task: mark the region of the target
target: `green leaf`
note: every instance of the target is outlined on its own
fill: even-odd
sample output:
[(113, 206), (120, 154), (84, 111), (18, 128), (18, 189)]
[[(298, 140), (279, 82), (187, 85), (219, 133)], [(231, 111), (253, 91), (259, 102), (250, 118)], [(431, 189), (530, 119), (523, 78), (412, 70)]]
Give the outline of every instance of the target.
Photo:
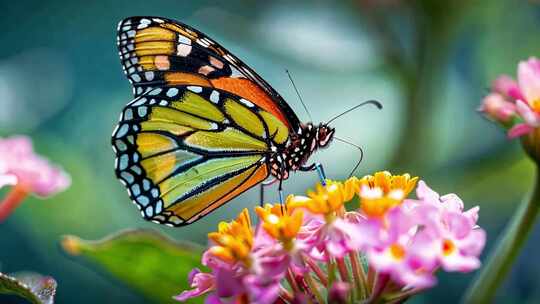
[[(64, 236), (62, 242), (63, 249), (72, 256), (79, 256), (92, 264), (97, 265), (107, 273), (134, 289), (150, 301), (158, 303), (178, 303), (171, 298), (184, 290), (189, 289), (188, 275), (193, 268), (204, 268), (200, 263), (203, 247), (190, 243), (176, 241), (154, 230), (133, 230), (123, 231), (98, 241), (86, 241), (74, 236)], [(195, 300), (189, 303), (201, 303), (203, 299), (199, 301)]]
[(43, 276), (39, 274), (31, 272), (21, 272), (19, 273), (9, 275), (0, 273), (0, 294), (13, 294), (26, 299), (33, 304), (53, 304), (57, 285), (56, 281), (51, 277), (47, 276)]

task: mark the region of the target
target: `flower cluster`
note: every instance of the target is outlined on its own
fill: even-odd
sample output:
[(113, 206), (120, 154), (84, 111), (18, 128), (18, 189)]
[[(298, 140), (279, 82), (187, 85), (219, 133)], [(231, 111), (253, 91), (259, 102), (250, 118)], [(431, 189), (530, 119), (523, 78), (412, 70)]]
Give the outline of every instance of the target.
[(46, 197), (66, 189), (71, 183), (69, 175), (59, 168), (50, 164), (47, 160), (33, 151), (32, 142), (28, 137), (22, 136), (16, 136), (8, 138), (0, 138), (0, 188), (7, 186), (14, 186), (10, 192), (0, 204), (0, 221), (6, 218), (24, 199), (29, 194), (35, 194), (41, 197)]
[[(303, 196), (289, 196), (284, 205), (267, 205), (256, 208), (259, 225), (254, 229), (246, 208), (233, 222), (220, 224), (217, 232), (209, 233), (210, 247), (203, 255), (202, 263), (212, 271), (207, 273), (194, 268), (189, 277), (192, 288), (175, 297), (180, 302), (205, 294), (207, 303), (346, 303), (360, 301), (387, 303), (397, 303), (436, 284), (435, 272), (439, 270), (465, 272), (472, 271), (480, 266), (479, 256), (485, 243), (485, 232), (477, 226), (479, 207), (465, 211), (463, 202), (454, 194), (440, 196), (423, 182), (408, 175), (392, 175), (388, 172), (378, 172), (360, 179), (354, 177), (342, 182), (328, 180)], [(416, 188), (416, 199), (407, 198)]]
[(492, 88), (492, 92), (484, 98), (479, 110), (491, 119), (508, 129), (508, 136), (511, 138), (519, 137), (530, 133), (540, 126), (540, 60), (531, 56), (527, 61), (523, 61), (519, 63), (517, 71), (517, 81), (506, 75), (499, 76), (493, 83)]

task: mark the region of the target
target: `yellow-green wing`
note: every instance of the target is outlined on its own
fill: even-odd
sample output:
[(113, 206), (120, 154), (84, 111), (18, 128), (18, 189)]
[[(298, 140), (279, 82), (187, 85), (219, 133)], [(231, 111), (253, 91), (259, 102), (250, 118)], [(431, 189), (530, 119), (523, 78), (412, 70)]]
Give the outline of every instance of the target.
[(288, 129), (280, 120), (251, 102), (233, 94), (218, 89), (198, 86), (174, 86), (153, 89), (129, 103), (122, 112), (119, 123), (112, 136), (112, 143), (116, 156), (116, 175), (126, 187), (132, 200), (139, 208), (145, 219), (168, 225), (179, 226), (192, 223), (263, 180), (269, 175), (267, 165), (268, 154), (273, 150), (282, 149), (288, 138)]

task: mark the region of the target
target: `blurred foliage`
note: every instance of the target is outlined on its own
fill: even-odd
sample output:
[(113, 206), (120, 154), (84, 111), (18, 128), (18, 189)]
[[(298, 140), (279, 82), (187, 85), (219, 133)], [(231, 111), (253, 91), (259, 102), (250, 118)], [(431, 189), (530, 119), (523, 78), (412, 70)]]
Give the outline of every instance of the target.
[[(30, 269), (50, 274), (58, 281), (57, 303), (144, 303), (148, 300), (131, 291), (108, 271), (98, 274), (67, 258), (57, 247), (59, 237), (70, 234), (93, 240), (125, 228), (154, 228), (170, 237), (205, 244), (207, 233), (214, 230), (218, 221), (231, 218), (243, 208), (257, 205), (258, 190), (249, 191), (195, 224), (177, 230), (144, 222), (114, 175), (110, 136), (121, 109), (133, 96), (119, 64), (115, 34), (117, 22), (127, 15), (159, 15), (177, 19), (195, 27), (217, 40), (252, 67), (275, 87), (304, 121), (307, 116), (299, 103), (283, 69), (290, 69), (314, 119), (320, 122), (364, 100), (377, 99), (385, 105), (383, 113), (367, 108), (350, 114), (335, 122), (337, 135), (361, 144), (366, 154), (358, 175), (384, 169), (419, 175), (438, 191), (458, 193), (468, 207), (481, 205), (480, 224), (488, 230), (488, 251), (523, 195), (528, 191), (533, 171), (516, 142), (509, 142), (498, 128), (481, 118), (475, 111), (491, 80), (501, 73), (514, 74), (518, 61), (533, 55), (540, 56), (540, 7), (535, 2), (505, 0), (483, 1), (392, 0), (302, 1), (156, 1), (128, 0), (109, 1), (21, 0), (1, 3), (0, 60), (0, 136), (22, 133), (32, 136), (37, 151), (63, 166), (72, 175), (73, 185), (68, 191), (46, 201), (30, 198), (0, 228), (0, 260), (3, 272)], [(540, 250), (540, 232), (537, 228), (497, 299), (499, 303), (535, 303), (540, 301), (540, 264), (535, 262)], [(473, 275), (441, 275), (439, 286), (413, 299), (412, 303), (456, 303)], [(315, 155), (314, 160), (322, 162), (329, 177), (337, 180), (346, 176), (358, 157), (356, 150), (336, 142), (327, 150)], [(303, 193), (317, 181), (316, 174), (293, 174), (284, 184), (286, 193)], [(185, 273), (180, 273), (170, 282), (155, 282), (153, 286), (175, 283), (174, 295), (186, 285)], [(15, 298), (0, 296), (1, 303), (18, 303)], [(270, 200), (277, 200), (277, 191), (268, 191)]]
[[(171, 296), (178, 294), (182, 291), (190, 288), (187, 278), (193, 268), (204, 269), (200, 263), (202, 251), (202, 247), (189, 243), (175, 241), (153, 230), (130, 230), (121, 232), (98, 241), (86, 241), (74, 236), (65, 236), (62, 240), (62, 247), (70, 255), (80, 257), (84, 260), (96, 265), (141, 294), (145, 296), (148, 301), (155, 303), (175, 303)], [(189, 303), (198, 303), (195, 300)]]
[(12, 294), (23, 298), (34, 304), (53, 304), (57, 285), (56, 281), (51, 277), (46, 277), (36, 273), (26, 272), (22, 272), (10, 275), (0, 273), (0, 294)]

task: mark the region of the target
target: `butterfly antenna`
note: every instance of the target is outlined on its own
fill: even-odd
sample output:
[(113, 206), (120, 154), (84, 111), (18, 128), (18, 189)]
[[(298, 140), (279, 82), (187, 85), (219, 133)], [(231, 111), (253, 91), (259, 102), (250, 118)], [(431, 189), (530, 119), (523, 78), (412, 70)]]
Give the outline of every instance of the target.
[(360, 155), (359, 159), (349, 175), (348, 178), (352, 177), (355, 172), (358, 168), (363, 159), (364, 155), (363, 149), (359, 146), (347, 140), (334, 136), (333, 138), (338, 141), (352, 146), (359, 150)]
[(285, 69), (286, 72), (299, 99), (301, 103), (304, 108), (310, 119), (310, 121), (314, 121), (313, 120), (312, 116), (302, 98), (296, 86), (288, 69)]
[(328, 121), (327, 124), (329, 124), (333, 121), (340, 117), (365, 105), (371, 104), (372, 105), (376, 106), (379, 110), (383, 108), (382, 104), (379, 102), (375, 100), (369, 100), (364, 102), (363, 102), (335, 116)]

